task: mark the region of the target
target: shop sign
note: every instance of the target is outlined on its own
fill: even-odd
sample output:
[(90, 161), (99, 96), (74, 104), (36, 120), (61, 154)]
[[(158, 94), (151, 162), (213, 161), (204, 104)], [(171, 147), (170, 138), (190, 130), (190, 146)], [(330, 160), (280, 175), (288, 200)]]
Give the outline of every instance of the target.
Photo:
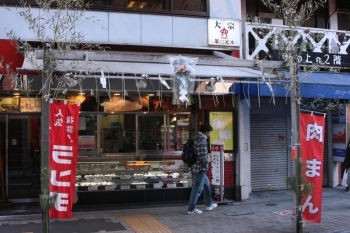
[(95, 149), (96, 147), (96, 143), (95, 136), (87, 135), (83, 135), (85, 136), (79, 136), (78, 139), (78, 148), (79, 150), (84, 149)]
[[(339, 67), (345, 67), (350, 66), (350, 57), (349, 55), (339, 54), (325, 53), (307, 52), (303, 52), (298, 56), (297, 57), (297, 62), (300, 64), (311, 65), (315, 64), (319, 65)], [(273, 50), (271, 57), (272, 60), (279, 60), (288, 61), (291, 57), (287, 55), (279, 55), (279, 53), (277, 50)]]
[(213, 144), (215, 145), (211, 145), (211, 151), (210, 155), (211, 159), (210, 159), (212, 179), (211, 180), (211, 184), (214, 192), (213, 195), (214, 200), (221, 202), (223, 201), (224, 191), (224, 173), (225, 175), (224, 168), (224, 160), (223, 145), (217, 145)]
[(208, 45), (234, 47), (241, 46), (240, 21), (227, 20), (213, 19), (208, 19)]
[(78, 151), (78, 135), (79, 117), (80, 105), (72, 105), (60, 102), (52, 102), (50, 105), (50, 127), (49, 131), (50, 143), (49, 147), (50, 149), (50, 156), (49, 160), (51, 172), (50, 185), (50, 193), (55, 193), (57, 194), (54, 206), (50, 211), (50, 218), (72, 218), (72, 208), (74, 200), (75, 192), (76, 171)]
[(211, 132), (210, 139), (210, 145), (215, 144), (223, 145), (226, 152), (228, 151), (232, 151), (233, 149), (233, 113), (229, 111), (210, 111), (209, 114), (209, 121), (211, 126), (213, 127), (213, 131)]
[(41, 98), (22, 98), (21, 96), (20, 101), (20, 112), (41, 112), (42, 100)]
[(0, 106), (1, 112), (19, 112), (19, 97), (17, 96), (13, 97), (10, 97), (0, 98)]
[(348, 116), (349, 110), (348, 106), (346, 105), (340, 105), (339, 107), (333, 110), (331, 115), (332, 117), (332, 156), (333, 162), (343, 162), (345, 158), (346, 152), (346, 145), (347, 141), (346, 138), (347, 136), (346, 131), (348, 122), (347, 121), (346, 116)]
[(322, 210), (322, 197), (323, 175), (323, 161), (324, 143), (325, 121), (325, 115), (319, 115), (311, 113), (300, 113), (300, 141), (301, 161), (304, 166), (301, 170), (301, 174), (304, 180), (308, 181), (313, 187), (312, 191), (310, 193), (302, 195), (302, 216), (305, 221), (311, 222), (320, 223)]

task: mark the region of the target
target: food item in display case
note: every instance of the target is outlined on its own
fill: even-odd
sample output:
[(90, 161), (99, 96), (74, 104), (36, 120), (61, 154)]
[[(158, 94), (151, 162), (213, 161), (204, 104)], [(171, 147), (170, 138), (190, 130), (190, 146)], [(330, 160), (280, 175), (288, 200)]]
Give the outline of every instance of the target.
[(143, 179), (144, 178), (144, 174), (142, 173), (135, 173), (133, 176), (134, 179)]
[(171, 183), (167, 183), (167, 188), (175, 188), (176, 186), (176, 182), (169, 182)]
[(143, 161), (138, 161), (136, 162), (128, 162), (126, 166), (126, 170), (149, 170), (151, 166), (152, 165)]
[(162, 188), (164, 184), (163, 182), (159, 182), (157, 183), (153, 183), (153, 188)]
[(174, 173), (169, 174), (173, 177), (171, 178), (178, 178), (179, 177), (179, 173), (178, 172), (174, 172)]

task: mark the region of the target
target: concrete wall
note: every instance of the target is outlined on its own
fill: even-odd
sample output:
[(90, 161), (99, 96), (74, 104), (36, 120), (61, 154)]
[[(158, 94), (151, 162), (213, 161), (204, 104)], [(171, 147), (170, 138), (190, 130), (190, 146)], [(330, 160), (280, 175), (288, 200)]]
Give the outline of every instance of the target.
[[(87, 11), (83, 19), (77, 21), (74, 30), (79, 31), (85, 34), (84, 41), (89, 42), (115, 44), (125, 44), (151, 46), (182, 47), (189, 48), (208, 48), (208, 37), (207, 18), (185, 17), (128, 13), (88, 11)], [(0, 14), (3, 20), (0, 26), (0, 39), (8, 39), (7, 33), (14, 29), (17, 36), (23, 40), (34, 41), (38, 40), (36, 34), (32, 31), (28, 29), (28, 25), (18, 13), (20, 10), (13, 7), (8, 8), (0, 7)], [(210, 18), (235, 19), (240, 19), (241, 15), (240, 10), (240, 0), (216, 0), (210, 2)], [(44, 12), (39, 9), (32, 8), (33, 15), (38, 15), (45, 17)], [(48, 36), (52, 39), (52, 33), (48, 32)], [(83, 20), (86, 18), (91, 18), (88, 20)]]

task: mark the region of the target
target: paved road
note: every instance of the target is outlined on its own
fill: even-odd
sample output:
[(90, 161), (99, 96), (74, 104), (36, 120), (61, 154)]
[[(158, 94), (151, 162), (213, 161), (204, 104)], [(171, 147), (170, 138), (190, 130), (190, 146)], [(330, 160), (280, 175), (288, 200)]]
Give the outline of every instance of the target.
[[(222, 205), (210, 212), (205, 211), (199, 215), (187, 215), (186, 204), (161, 207), (157, 206), (153, 208), (143, 208), (141, 205), (139, 208), (115, 210), (74, 212), (72, 220), (53, 220), (50, 224), (50, 233), (93, 233), (97, 232), (112, 233), (131, 233), (146, 232), (147, 228), (146, 223), (143, 229), (136, 229), (129, 221), (129, 224), (124, 220), (131, 216), (136, 218), (141, 216), (138, 222), (139, 224), (143, 221), (142, 216), (147, 216), (157, 222), (164, 227), (158, 231), (154, 230), (149, 233), (164, 233), (166, 227), (175, 233), (234, 233), (238, 232), (243, 233), (275, 233), (284, 233), (293, 232), (291, 225), (292, 197), (291, 192), (287, 191), (267, 191), (265, 192), (255, 192), (250, 196), (249, 200)], [(339, 187), (335, 188), (323, 188), (322, 220), (320, 224), (310, 223), (306, 223), (303, 232), (308, 233), (350, 233), (350, 192), (345, 192)], [(41, 233), (41, 215), (14, 216), (4, 216), (0, 217), (0, 233), (22, 233), (26, 232)], [(205, 209), (203, 205), (198, 205), (198, 209)]]

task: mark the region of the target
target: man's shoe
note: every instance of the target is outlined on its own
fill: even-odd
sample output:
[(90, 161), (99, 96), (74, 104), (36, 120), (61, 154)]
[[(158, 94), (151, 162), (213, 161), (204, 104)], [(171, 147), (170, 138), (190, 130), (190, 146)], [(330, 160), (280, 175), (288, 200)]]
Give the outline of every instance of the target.
[(346, 187), (345, 190), (347, 192), (349, 192), (349, 187)]
[(206, 209), (208, 211), (210, 211), (217, 207), (219, 205), (216, 203), (212, 203), (212, 205), (211, 206), (207, 206)]
[(203, 212), (201, 210), (195, 209), (191, 211), (188, 211), (188, 214), (200, 214)]

